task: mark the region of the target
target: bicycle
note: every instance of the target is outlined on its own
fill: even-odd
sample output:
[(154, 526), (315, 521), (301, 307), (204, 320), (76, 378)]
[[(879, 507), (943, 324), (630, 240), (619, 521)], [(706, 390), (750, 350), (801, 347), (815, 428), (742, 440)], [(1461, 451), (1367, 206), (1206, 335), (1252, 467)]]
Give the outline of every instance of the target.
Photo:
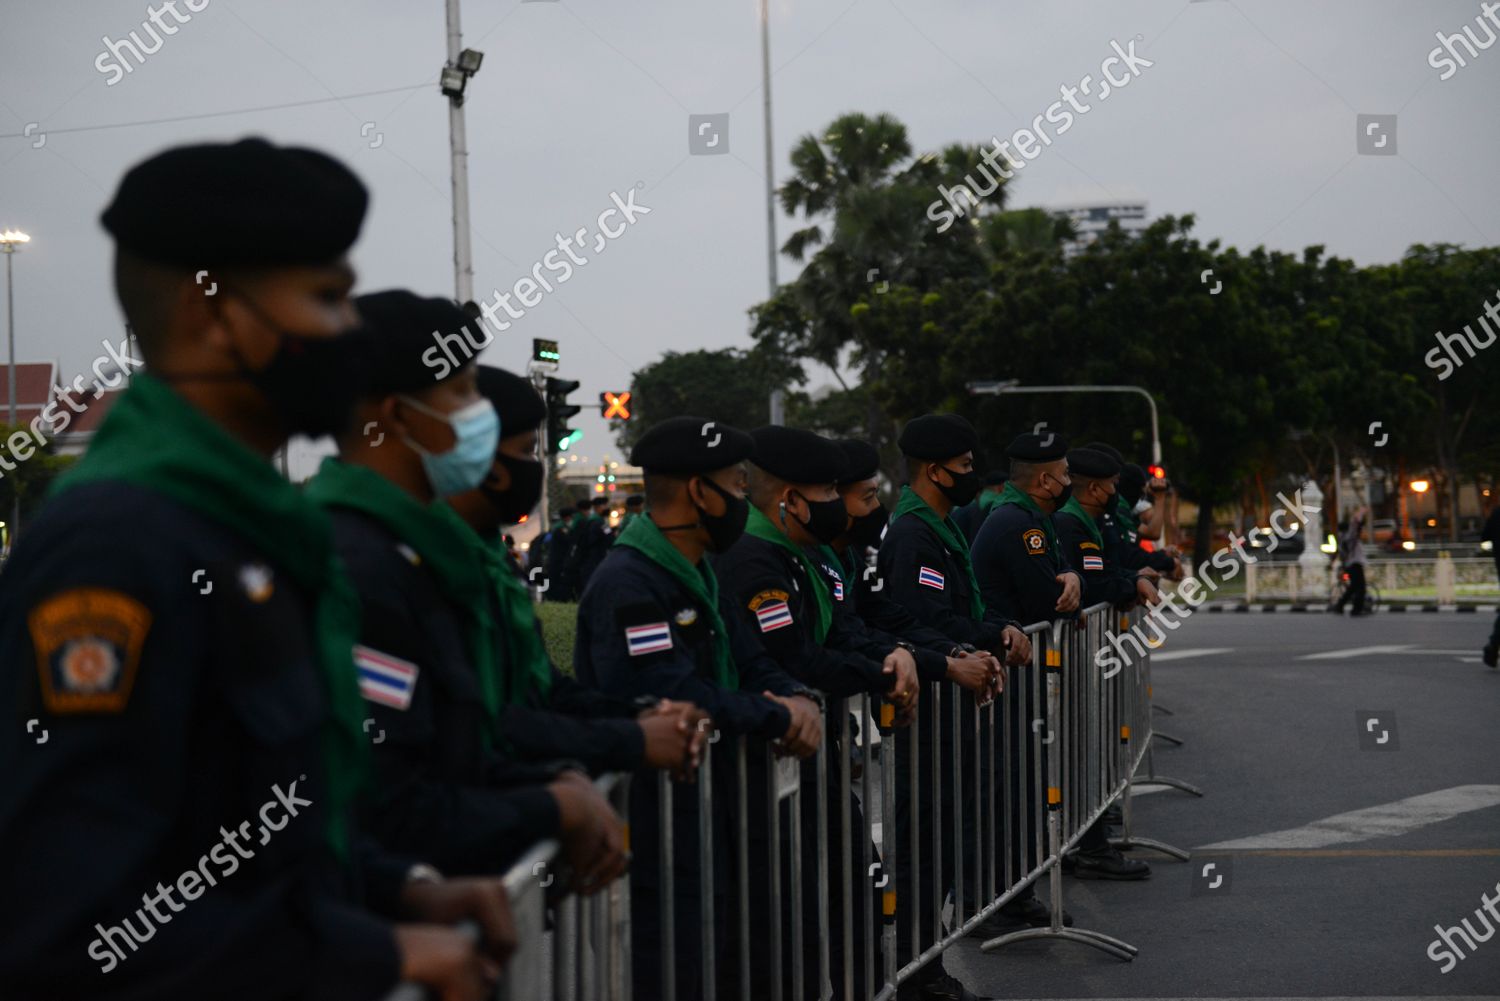
[[(1378, 610), (1383, 600), (1379, 588), (1367, 578), (1365, 586), (1366, 592), (1364, 605), (1366, 613), (1372, 613)], [(1350, 574), (1346, 571), (1341, 571), (1340, 578), (1344, 593), (1348, 593)]]

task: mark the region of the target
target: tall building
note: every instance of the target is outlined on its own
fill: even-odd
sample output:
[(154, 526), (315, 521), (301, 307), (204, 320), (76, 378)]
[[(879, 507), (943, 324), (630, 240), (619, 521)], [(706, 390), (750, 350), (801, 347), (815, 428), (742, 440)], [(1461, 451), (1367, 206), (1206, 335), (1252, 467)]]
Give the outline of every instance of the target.
[(1112, 221), (1116, 221), (1127, 234), (1137, 234), (1148, 226), (1148, 211), (1146, 201), (1105, 202), (1052, 207), (1050, 211), (1071, 221), (1079, 233), (1077, 239), (1065, 245), (1065, 253), (1070, 256), (1083, 250), (1103, 233)]

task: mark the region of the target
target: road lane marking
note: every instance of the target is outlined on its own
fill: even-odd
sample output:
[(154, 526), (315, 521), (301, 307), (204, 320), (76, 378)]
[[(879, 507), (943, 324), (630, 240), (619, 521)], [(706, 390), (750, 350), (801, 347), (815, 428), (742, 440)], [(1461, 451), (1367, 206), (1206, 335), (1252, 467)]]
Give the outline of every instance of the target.
[(1500, 805), (1500, 785), (1465, 785), (1411, 797), (1389, 803), (1335, 815), (1300, 827), (1206, 845), (1200, 850), (1257, 849), (1311, 849), (1402, 834), (1474, 811)]
[(1196, 657), (1202, 657), (1233, 652), (1233, 648), (1195, 648), (1191, 649), (1175, 650), (1166, 652), (1154, 653), (1150, 656), (1153, 663)]
[(1402, 645), (1384, 645), (1342, 649), (1307, 655), (1297, 658), (1301, 660), (1346, 659), (1356, 657), (1376, 655), (1405, 653), (1415, 648), (1412, 643)]

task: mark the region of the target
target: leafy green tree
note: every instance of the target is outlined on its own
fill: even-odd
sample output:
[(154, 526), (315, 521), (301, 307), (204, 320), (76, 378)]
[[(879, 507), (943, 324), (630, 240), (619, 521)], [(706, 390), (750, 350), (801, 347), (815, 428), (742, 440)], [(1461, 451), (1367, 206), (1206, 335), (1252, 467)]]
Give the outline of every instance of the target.
[(621, 451), (627, 454), (648, 426), (672, 416), (693, 415), (747, 429), (769, 422), (769, 402), (771, 390), (804, 381), (799, 363), (765, 349), (743, 350), (730, 348), (713, 351), (667, 352), (662, 358), (633, 373), (630, 388), (633, 417), (619, 426), (616, 433)]
[(12, 434), (24, 432), (33, 445), (36, 439), (30, 438), (30, 430), (25, 424), (13, 426), (0, 422), (0, 443), (4, 443), (1, 452), (7, 463), (15, 466), (14, 470), (0, 470), (0, 521), (9, 521), (17, 495), (20, 500), (21, 530), (38, 511), (52, 482), (76, 460), (73, 456), (58, 456), (51, 440), (23, 460), (19, 459), (9, 446)]

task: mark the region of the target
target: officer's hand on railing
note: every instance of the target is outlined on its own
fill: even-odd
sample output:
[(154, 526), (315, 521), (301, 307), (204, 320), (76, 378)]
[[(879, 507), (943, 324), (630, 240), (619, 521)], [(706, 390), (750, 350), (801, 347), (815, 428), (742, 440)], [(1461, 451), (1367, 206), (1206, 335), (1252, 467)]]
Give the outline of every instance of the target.
[(1139, 577), (1136, 582), (1136, 590), (1137, 598), (1143, 606), (1155, 606), (1160, 600), (1159, 592), (1151, 580), (1145, 577)]
[(499, 977), (501, 965), (477, 952), (472, 934), (440, 925), (403, 924), (395, 927), (394, 932), (400, 964), (399, 976), (404, 981), (426, 987), (437, 1001), (483, 1001), (490, 996)]
[(1016, 666), (1029, 663), (1032, 657), (1032, 651), (1030, 637), (1019, 627), (1012, 625), (1007, 625), (1003, 631), (1006, 653), (1005, 661), (1007, 665)]
[(457, 878), (434, 881), (409, 881), (401, 891), (400, 902), (407, 915), (415, 920), (451, 926), (467, 920), (478, 931), (480, 949), (503, 968), (517, 948), (517, 932), (502, 878)]
[(990, 662), (994, 658), (978, 653), (959, 652), (959, 656), (947, 658), (947, 679), (973, 694), (980, 705), (987, 704), (994, 696), (994, 670)]
[(1063, 585), (1063, 591), (1055, 606), (1055, 610), (1062, 613), (1070, 613), (1076, 611), (1079, 607), (1081, 595), (1081, 581), (1077, 573), (1072, 572), (1056, 575), (1055, 580)]
[(894, 679), (889, 688), (887, 696), (897, 708), (898, 714), (906, 714), (915, 707), (919, 691), (919, 683), (915, 660), (911, 652), (903, 647), (897, 647), (887, 654), (882, 664), (882, 674)]
[(566, 772), (549, 786), (559, 808), (562, 853), (573, 875), (571, 889), (585, 895), (590, 895), (602, 889), (627, 870), (629, 859), (624, 847), (623, 827), (613, 808), (586, 777), (577, 772)]
[(802, 695), (779, 696), (767, 691), (762, 691), (763, 696), (786, 707), (790, 715), (789, 727), (779, 742), (785, 752), (803, 758), (809, 757), (816, 752), (822, 737), (822, 712), (815, 702)]
[(644, 763), (647, 767), (669, 771), (679, 780), (691, 778), (699, 763), (706, 728), (700, 729), (699, 722), (707, 716), (693, 704), (663, 700), (657, 707), (642, 714), (638, 719), (644, 738)]
[(1173, 553), (1174, 559), (1174, 563), (1173, 568), (1169, 576), (1172, 581), (1176, 582), (1180, 582), (1185, 578), (1186, 574), (1183, 561), (1179, 554)]

